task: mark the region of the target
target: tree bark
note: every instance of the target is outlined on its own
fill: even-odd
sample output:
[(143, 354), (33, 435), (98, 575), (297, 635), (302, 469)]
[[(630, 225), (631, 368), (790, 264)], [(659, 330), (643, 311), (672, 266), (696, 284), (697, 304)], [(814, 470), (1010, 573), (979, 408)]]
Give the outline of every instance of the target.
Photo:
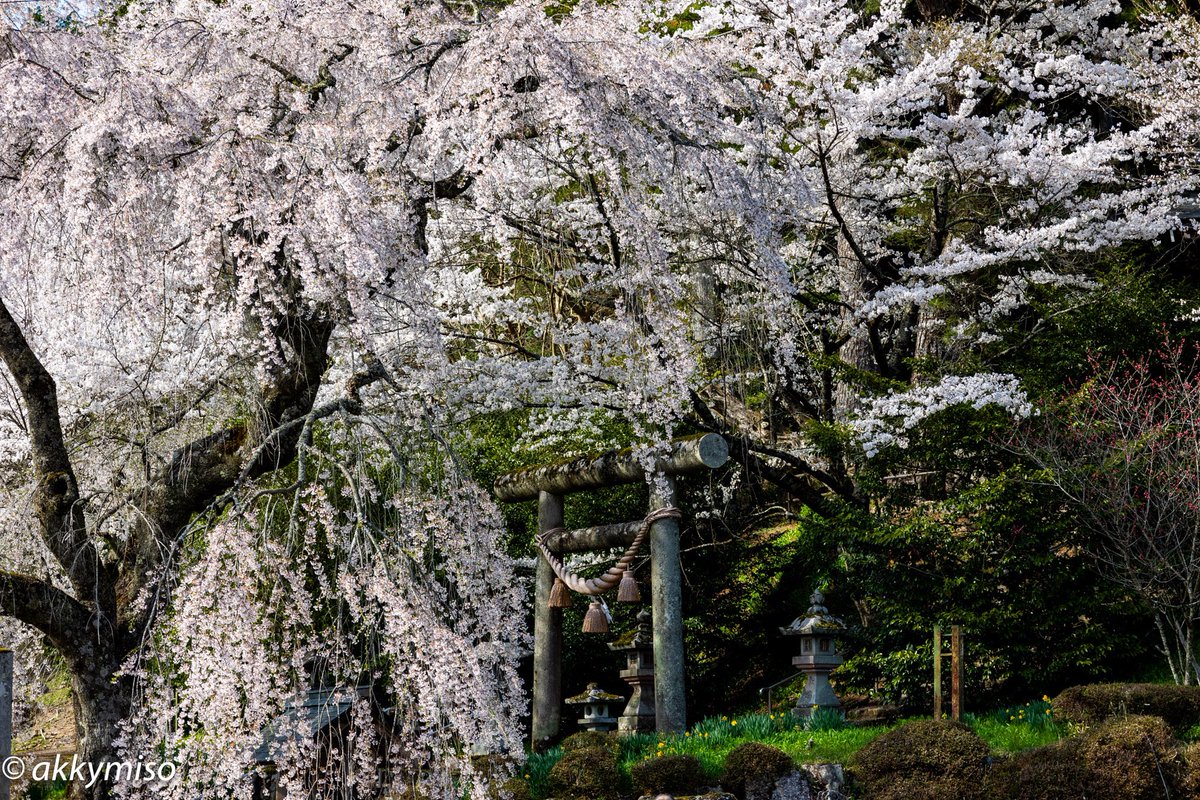
[[(98, 645), (97, 654), (101, 657), (95, 664), (72, 665), (72, 692), (77, 740), (76, 755), (80, 763), (93, 765), (97, 769), (118, 759), (115, 741), (121, 723), (130, 714), (133, 691), (132, 683), (128, 678), (114, 679), (121, 662), (112, 651), (104, 652)], [(79, 781), (73, 782), (68, 788), (67, 800), (109, 800), (113, 795), (114, 785), (102, 779), (90, 787)]]

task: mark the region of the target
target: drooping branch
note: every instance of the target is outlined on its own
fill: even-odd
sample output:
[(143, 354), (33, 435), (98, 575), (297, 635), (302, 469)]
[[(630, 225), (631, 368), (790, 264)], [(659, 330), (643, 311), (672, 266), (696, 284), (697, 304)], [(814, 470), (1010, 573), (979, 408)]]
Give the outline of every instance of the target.
[(145, 609), (132, 614), (131, 603), (156, 575), (180, 534), (195, 514), (202, 513), (240, 481), (249, 480), (290, 464), (295, 458), (303, 421), (312, 410), (326, 365), (333, 324), (325, 320), (292, 319), (280, 325), (276, 336), (291, 347), (294, 359), (260, 388), (259, 420), (254, 424), (240, 421), (176, 449), (167, 467), (157, 474), (134, 502), (139, 508), (141, 521), (131, 537), (122, 559), (120, 597), (123, 606), (122, 623), (136, 636), (148, 615)]

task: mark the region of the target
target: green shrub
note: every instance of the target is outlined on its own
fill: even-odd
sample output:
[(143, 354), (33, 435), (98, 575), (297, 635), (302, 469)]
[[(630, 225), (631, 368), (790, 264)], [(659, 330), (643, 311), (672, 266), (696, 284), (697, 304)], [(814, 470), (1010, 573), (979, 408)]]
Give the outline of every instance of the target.
[(771, 783), (795, 770), (795, 764), (787, 754), (777, 748), (757, 742), (747, 742), (736, 747), (730, 751), (726, 758), (721, 784), (723, 788), (740, 796), (744, 795), (748, 784), (754, 785)]
[(615, 755), (608, 749), (594, 747), (564, 751), (561, 759), (551, 768), (548, 778), (548, 787), (551, 796), (558, 798), (586, 798), (590, 800), (615, 800), (619, 797), (621, 776)]
[(979, 797), (988, 755), (988, 746), (968, 728), (960, 723), (928, 720), (905, 724), (877, 738), (862, 748), (854, 758), (853, 773), (872, 800), (941, 800), (945, 798), (966, 799)]
[(706, 782), (706, 777), (701, 763), (697, 758), (687, 755), (667, 755), (648, 758), (633, 765), (631, 772), (633, 788), (647, 794), (669, 793), (677, 795), (686, 794), (693, 794), (703, 788)]
[[(1185, 766), (1170, 730), (1162, 718), (1137, 716), (1100, 724), (1075, 737), (1021, 753), (995, 765), (985, 779), (985, 800), (1159, 800), (1165, 797), (1176, 797), (1188, 779)], [(1184, 789), (1186, 798), (1198, 796)]]
[(1115, 717), (1134, 715), (1148, 715), (1162, 718), (1176, 732), (1181, 732), (1200, 723), (1200, 686), (1182, 686), (1158, 684), (1095, 684), (1071, 687), (1059, 694), (1052, 702), (1054, 715), (1060, 720), (1078, 724), (1093, 725)]
[(569, 752), (578, 750), (598, 748), (612, 752), (616, 756), (620, 751), (620, 741), (618, 737), (612, 734), (598, 731), (582, 731), (569, 736), (561, 742), (561, 747), (564, 752)]

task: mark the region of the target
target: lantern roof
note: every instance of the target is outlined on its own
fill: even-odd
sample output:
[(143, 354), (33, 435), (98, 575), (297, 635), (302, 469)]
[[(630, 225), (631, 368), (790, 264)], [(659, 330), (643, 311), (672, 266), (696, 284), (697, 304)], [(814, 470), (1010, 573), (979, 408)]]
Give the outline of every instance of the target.
[(840, 619), (831, 615), (824, 605), (824, 595), (817, 589), (810, 597), (811, 604), (804, 616), (798, 617), (786, 627), (779, 628), (783, 635), (832, 635), (845, 630), (846, 626)]
[(653, 643), (652, 615), (648, 609), (644, 608), (637, 615), (637, 625), (631, 630), (627, 632), (608, 645), (610, 650), (617, 651), (632, 650), (645, 647), (651, 647)]
[(585, 692), (565, 700), (566, 704), (580, 704), (613, 702), (624, 700), (624, 696), (607, 693), (600, 689), (597, 683), (589, 683)]

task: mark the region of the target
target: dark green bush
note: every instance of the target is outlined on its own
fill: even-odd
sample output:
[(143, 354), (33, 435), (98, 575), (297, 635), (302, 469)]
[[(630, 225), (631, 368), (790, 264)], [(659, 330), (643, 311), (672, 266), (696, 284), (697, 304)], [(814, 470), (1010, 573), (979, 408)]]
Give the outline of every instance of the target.
[(564, 751), (562, 758), (550, 769), (548, 780), (550, 795), (557, 798), (586, 798), (590, 800), (615, 800), (619, 797), (621, 776), (615, 755), (608, 749), (593, 747)]
[(862, 748), (855, 757), (852, 769), (856, 779), (864, 786), (866, 796), (874, 800), (942, 800), (946, 798), (966, 799), (979, 797), (988, 755), (988, 747), (973, 731), (959, 723), (929, 720), (905, 724), (877, 738)]
[(654, 756), (633, 765), (631, 773), (634, 790), (649, 794), (668, 793), (677, 795), (697, 793), (706, 783), (706, 777), (701, 763), (697, 758), (687, 755), (668, 755), (664, 756)]
[(619, 755), (620, 747), (620, 740), (613, 734), (595, 731), (582, 731), (569, 736), (561, 742), (561, 747), (564, 753), (578, 750), (599, 748), (612, 752), (614, 756)]
[(1200, 723), (1200, 687), (1153, 684), (1096, 684), (1072, 687), (1059, 694), (1052, 702), (1053, 713), (1058, 719), (1079, 724), (1093, 725), (1112, 718), (1133, 715), (1148, 715), (1162, 718), (1177, 733)]
[(757, 742), (747, 742), (736, 747), (726, 756), (721, 784), (723, 788), (740, 796), (744, 795), (748, 784), (762, 784), (771, 783), (795, 770), (795, 764), (787, 754), (777, 748)]
[(988, 800), (1159, 800), (1165, 797), (1178, 797), (1183, 790), (1183, 797), (1198, 797), (1184, 789), (1188, 778), (1176, 743), (1163, 719), (1147, 716), (1135, 716), (1100, 724), (1075, 737), (1024, 752), (994, 766), (986, 776), (984, 797)]

